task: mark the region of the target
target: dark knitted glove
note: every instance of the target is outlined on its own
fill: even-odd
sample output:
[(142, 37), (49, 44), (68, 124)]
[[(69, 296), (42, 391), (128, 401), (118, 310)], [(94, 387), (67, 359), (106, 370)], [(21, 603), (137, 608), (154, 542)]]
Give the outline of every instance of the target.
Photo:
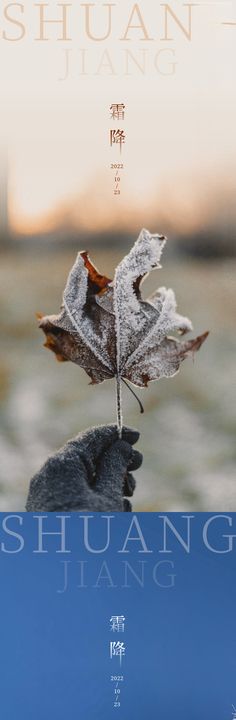
[(131, 511), (132, 507), (129, 501), (123, 498), (132, 496), (135, 488), (135, 480), (130, 472), (139, 468), (142, 462), (142, 455), (132, 447), (137, 441), (139, 437), (138, 431), (127, 428), (123, 428), (122, 439), (118, 438), (117, 426), (113, 425), (92, 428), (66, 443), (66, 445), (48, 459), (40, 471), (31, 480), (26, 507), (26, 511), (64, 511), (77, 510), (102, 512), (107, 511)]

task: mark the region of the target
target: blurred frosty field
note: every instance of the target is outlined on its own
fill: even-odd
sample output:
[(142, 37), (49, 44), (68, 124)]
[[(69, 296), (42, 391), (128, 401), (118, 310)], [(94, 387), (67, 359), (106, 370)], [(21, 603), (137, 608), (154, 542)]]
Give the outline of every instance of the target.
[[(143, 287), (145, 295), (160, 285), (172, 286), (176, 293), (179, 311), (193, 320), (195, 335), (210, 329), (210, 337), (197, 355), (194, 365), (190, 359), (184, 362), (178, 375), (172, 379), (150, 384), (148, 390), (138, 391), (145, 407), (145, 414), (140, 416), (136, 401), (124, 387), (124, 423), (139, 428), (141, 433), (139, 448), (144, 454), (143, 467), (136, 475), (138, 481), (133, 510), (148, 511), (216, 511), (236, 509), (235, 436), (236, 427), (235, 378), (235, 278), (236, 262), (232, 260), (210, 263), (182, 260), (166, 262), (164, 253), (162, 270), (153, 273)], [(115, 388), (113, 380), (95, 387), (89, 387), (89, 380), (84, 371), (70, 363), (58, 364), (51, 353), (43, 348), (43, 334), (38, 330), (34, 312), (50, 313), (58, 312), (67, 274), (75, 258), (75, 251), (47, 253), (44, 249), (42, 253), (5, 253), (1, 258), (0, 277), (1, 347), (0, 372), (1, 422), (0, 455), (0, 511), (23, 510), (29, 481), (48, 455), (73, 435), (91, 425), (115, 421)], [(125, 252), (96, 251), (91, 254), (99, 269), (112, 277), (114, 268)]]

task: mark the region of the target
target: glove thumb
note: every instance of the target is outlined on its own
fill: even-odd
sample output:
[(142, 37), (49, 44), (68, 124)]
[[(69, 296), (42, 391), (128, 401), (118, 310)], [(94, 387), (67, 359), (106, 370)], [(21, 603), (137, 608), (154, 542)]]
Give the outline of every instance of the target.
[(101, 457), (97, 466), (96, 481), (95, 491), (105, 495), (114, 501), (117, 500), (118, 504), (122, 501), (123, 505), (124, 483), (128, 468), (128, 466), (132, 464), (132, 457), (134, 452), (132, 446), (124, 440), (117, 440)]

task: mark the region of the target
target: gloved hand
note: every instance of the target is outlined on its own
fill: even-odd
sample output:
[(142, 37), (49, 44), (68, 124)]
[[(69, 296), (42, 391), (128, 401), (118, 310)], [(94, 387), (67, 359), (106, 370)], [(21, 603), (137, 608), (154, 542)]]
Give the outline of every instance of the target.
[(138, 431), (127, 428), (123, 428), (122, 439), (119, 439), (116, 425), (94, 427), (84, 432), (67, 442), (65, 446), (48, 459), (40, 471), (35, 475), (31, 481), (26, 507), (26, 511), (73, 511), (77, 510), (101, 512), (106, 511), (131, 511), (132, 507), (130, 502), (123, 497), (132, 497), (135, 487), (135, 481), (130, 471), (138, 469), (142, 462), (142, 455), (132, 447), (137, 441), (139, 437)]

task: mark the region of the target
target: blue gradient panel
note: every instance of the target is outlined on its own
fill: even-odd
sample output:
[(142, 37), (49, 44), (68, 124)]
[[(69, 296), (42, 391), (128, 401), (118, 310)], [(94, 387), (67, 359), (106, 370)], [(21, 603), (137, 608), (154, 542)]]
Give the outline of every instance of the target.
[[(38, 552), (38, 518), (29, 513), (11, 515), (1, 513), (1, 535), (0, 572), (1, 579), (0, 611), (1, 666), (0, 679), (1, 719), (6, 720), (65, 720), (99, 720), (129, 720), (133, 718), (140, 720), (228, 720), (232, 718), (232, 704), (236, 704), (236, 571), (235, 538), (227, 537), (236, 533), (236, 513), (220, 515), (198, 513), (190, 517), (191, 544), (189, 553), (170, 528), (166, 528), (166, 552), (163, 553), (163, 516), (156, 513), (114, 514), (111, 520), (110, 544), (105, 552), (89, 552), (84, 543), (84, 520), (75, 512), (66, 521), (65, 553), (60, 553), (60, 535), (43, 536), (43, 546), (48, 552)], [(89, 522), (89, 540), (91, 548), (99, 550), (105, 546), (107, 522), (103, 515), (95, 514)], [(187, 545), (186, 514), (167, 513), (168, 518)], [(112, 633), (109, 619), (114, 615), (125, 615), (125, 633)], [(110, 658), (110, 641), (124, 642), (125, 652), (121, 667), (119, 657)], [(60, 521), (55, 513), (42, 520), (45, 532), (60, 531)], [(120, 553), (134, 516), (138, 520), (142, 533), (142, 540), (134, 523), (131, 530), (125, 553)], [(207, 536), (208, 548), (203, 540), (204, 524), (212, 517)], [(114, 707), (115, 689), (120, 689), (120, 707)], [(122, 675), (125, 679), (117, 684), (110, 678)], [(22, 538), (9, 534), (9, 530)]]

